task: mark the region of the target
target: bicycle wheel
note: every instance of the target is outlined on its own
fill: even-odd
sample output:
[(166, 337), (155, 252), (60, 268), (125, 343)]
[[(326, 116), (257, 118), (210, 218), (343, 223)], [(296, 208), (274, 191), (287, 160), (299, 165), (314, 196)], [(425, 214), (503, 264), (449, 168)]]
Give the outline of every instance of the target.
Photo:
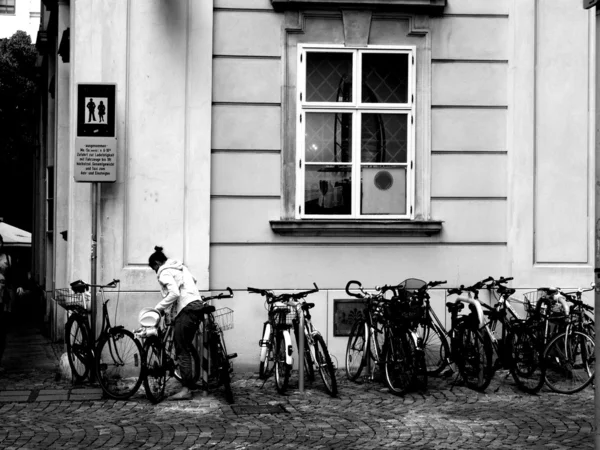
[(525, 325), (514, 325), (506, 337), (508, 347), (505, 352), (509, 359), (509, 369), (518, 387), (522, 390), (529, 393), (534, 394), (540, 391), (543, 386), (545, 378), (545, 366), (543, 363), (543, 351), (541, 343), (537, 338), (538, 334), (536, 330)]
[(96, 372), (98, 381), (102, 389), (110, 398), (122, 400), (131, 397), (139, 388), (143, 380), (143, 364), (142, 360), (144, 353), (141, 345), (131, 332), (120, 327), (114, 327), (101, 337), (96, 350)]
[(263, 337), (260, 343), (261, 347), (259, 370), (259, 378), (264, 379), (268, 378), (273, 366), (272, 350), (273, 346), (273, 337), (272, 326), (270, 323), (266, 323), (264, 328)]
[(555, 337), (547, 346), (544, 353), (544, 361), (546, 365), (546, 384), (555, 392), (567, 394), (572, 394), (581, 391), (591, 383), (594, 376), (595, 359), (594, 350), (594, 342), (587, 334), (576, 331), (568, 333), (564, 332)]
[(148, 399), (154, 404), (158, 403), (164, 399), (167, 375), (166, 360), (167, 358), (162, 343), (158, 337), (154, 336), (146, 339), (144, 343), (145, 367), (144, 386), (146, 393)]
[(398, 330), (394, 332), (388, 332), (384, 347), (383, 356), (383, 365), (384, 377), (389, 390), (392, 394), (401, 396), (408, 392), (414, 378), (415, 370), (414, 363), (411, 355), (414, 353), (414, 345), (411, 338), (404, 332)]
[(326, 344), (322, 336), (317, 333), (314, 337), (315, 356), (319, 371), (327, 392), (334, 398), (338, 392), (336, 373), (333, 363)]
[(284, 331), (278, 330), (275, 336), (275, 352), (274, 356), (275, 362), (274, 361), (275, 369), (275, 378), (276, 388), (279, 393), (282, 394), (287, 390), (289, 383), (289, 379), (292, 366), (286, 363), (286, 355), (287, 351), (286, 344), (284, 337)]
[[(314, 382), (315, 378), (314, 362), (310, 351), (309, 344), (309, 339), (305, 328), (304, 339), (304, 356), (303, 360), (304, 362), (304, 374), (306, 378), (309, 382)], [(299, 337), (298, 326), (297, 321), (294, 325), (294, 330), (296, 338), (296, 345), (299, 350), (299, 342), (298, 335)]]
[(93, 359), (89, 350), (90, 346), (88, 325), (86, 319), (74, 314), (69, 317), (65, 327), (65, 338), (67, 350), (67, 356), (71, 369), (73, 381), (78, 384), (88, 377), (90, 369), (91, 363)]
[(231, 387), (231, 366), (226, 352), (224, 340), (221, 332), (214, 330), (216, 331), (211, 332), (211, 349), (213, 364), (217, 367), (217, 371), (219, 379), (219, 383), (223, 385), (227, 402), (231, 404), (234, 403), (233, 393)]
[(448, 358), (450, 354), (450, 347), (444, 333), (437, 325), (431, 324), (421, 325), (417, 328), (417, 333), (423, 344), (425, 363), (427, 375), (432, 376), (437, 376), (448, 366)]
[(352, 327), (348, 339), (345, 362), (346, 362), (346, 375), (349, 380), (354, 381), (359, 377), (366, 364), (366, 359), (367, 347), (366, 343), (368, 339), (368, 329), (366, 323), (362, 320), (357, 320)]
[(484, 334), (479, 330), (462, 323), (456, 330), (457, 335), (456, 344), (452, 349), (453, 355), (460, 374), (467, 386), (472, 389), (479, 391), (484, 391), (489, 385), (492, 379), (494, 372), (492, 368), (492, 345), (488, 336)]

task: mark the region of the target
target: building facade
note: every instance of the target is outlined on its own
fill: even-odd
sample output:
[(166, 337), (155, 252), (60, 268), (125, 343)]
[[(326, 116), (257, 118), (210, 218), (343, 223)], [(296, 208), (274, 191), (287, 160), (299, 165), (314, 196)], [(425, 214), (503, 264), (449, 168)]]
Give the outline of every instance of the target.
[[(586, 287), (593, 279), (594, 249), (595, 12), (567, 0), (327, 0), (82, 1), (43, 0), (44, 83), (54, 82), (47, 95), (43, 89), (35, 240), (37, 280), (50, 291), (77, 279), (90, 280), (92, 261), (97, 260), (97, 282), (121, 279), (117, 321), (134, 329), (139, 309), (159, 302), (157, 278), (146, 262), (155, 245), (163, 246), (167, 255), (185, 261), (204, 292), (233, 288), (236, 297), (220, 305), (234, 308), (235, 324), (226, 337), (240, 364), (252, 367), (258, 361), (258, 340), (266, 314), (262, 298), (245, 292), (248, 286), (278, 290), (321, 288), (311, 299), (316, 305), (313, 316), (341, 367), (346, 341), (344, 334), (349, 306), (344, 288), (349, 280), (358, 280), (367, 288), (411, 278), (447, 280), (447, 286), (468, 285), (488, 276), (514, 276), (513, 286), (524, 292), (543, 285)], [(99, 185), (97, 252), (92, 256), (92, 183), (75, 181), (78, 84), (116, 83), (117, 180)], [(47, 316), (58, 339), (65, 315), (48, 300)], [(443, 316), (445, 290), (432, 293), (434, 307)], [(58, 53), (69, 28), (69, 54)]]

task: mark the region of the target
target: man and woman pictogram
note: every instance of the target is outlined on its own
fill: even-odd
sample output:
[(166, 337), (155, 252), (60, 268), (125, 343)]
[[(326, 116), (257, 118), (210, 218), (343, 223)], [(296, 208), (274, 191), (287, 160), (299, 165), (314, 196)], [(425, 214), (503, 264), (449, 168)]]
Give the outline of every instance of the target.
[[(107, 98), (96, 98), (97, 104), (92, 97), (86, 97), (86, 107), (88, 110), (88, 114), (87, 119), (85, 122), (86, 124), (93, 123), (102, 123), (106, 124), (106, 110)], [(98, 114), (98, 119), (96, 119), (96, 110)]]

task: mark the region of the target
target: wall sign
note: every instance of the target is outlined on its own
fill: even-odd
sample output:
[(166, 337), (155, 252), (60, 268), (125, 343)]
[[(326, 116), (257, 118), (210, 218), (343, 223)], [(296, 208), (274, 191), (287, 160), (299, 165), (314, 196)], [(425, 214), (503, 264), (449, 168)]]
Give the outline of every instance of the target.
[(77, 84), (77, 135), (75, 139), (75, 165), (74, 173), (75, 181), (82, 182), (116, 182), (117, 145), (116, 134), (116, 84), (112, 83), (102, 84)]
[(352, 326), (356, 320), (365, 317), (366, 302), (364, 300), (350, 299), (334, 299), (334, 303), (333, 307), (334, 311), (334, 328), (333, 332), (334, 336), (349, 336)]

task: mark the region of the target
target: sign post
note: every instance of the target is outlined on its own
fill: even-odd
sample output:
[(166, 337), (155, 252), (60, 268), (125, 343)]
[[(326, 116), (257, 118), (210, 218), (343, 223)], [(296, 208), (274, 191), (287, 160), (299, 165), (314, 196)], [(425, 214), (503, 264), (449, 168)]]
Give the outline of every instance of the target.
[[(76, 182), (91, 182), (92, 225), (91, 236), (91, 285), (97, 284), (97, 241), (100, 198), (100, 182), (116, 182), (117, 145), (116, 132), (116, 84), (112, 83), (88, 84), (77, 84), (77, 130), (75, 142), (74, 178)], [(95, 342), (96, 336), (97, 316), (96, 287), (91, 287), (91, 342)], [(95, 378), (93, 372), (90, 377)]]

